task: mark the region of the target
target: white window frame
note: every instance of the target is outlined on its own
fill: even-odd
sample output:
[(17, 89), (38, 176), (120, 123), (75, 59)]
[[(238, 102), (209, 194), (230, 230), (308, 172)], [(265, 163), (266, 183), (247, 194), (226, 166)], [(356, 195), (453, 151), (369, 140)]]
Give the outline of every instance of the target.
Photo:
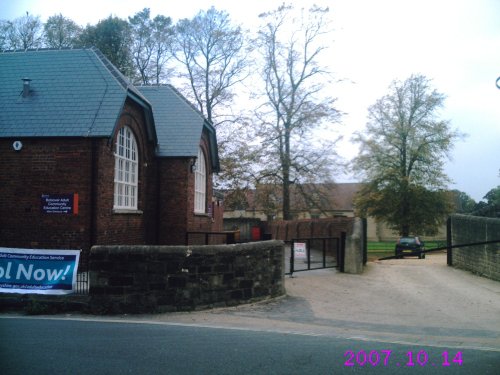
[(194, 175), (195, 173), (195, 187), (194, 212), (197, 214), (206, 214), (206, 203), (207, 177), (205, 156), (201, 146), (198, 151), (198, 156), (196, 161)]
[(125, 126), (119, 130), (116, 138), (115, 151), (114, 198), (114, 209), (123, 210), (137, 210), (138, 204), (138, 168), (139, 160), (136, 140), (132, 131), (129, 127)]

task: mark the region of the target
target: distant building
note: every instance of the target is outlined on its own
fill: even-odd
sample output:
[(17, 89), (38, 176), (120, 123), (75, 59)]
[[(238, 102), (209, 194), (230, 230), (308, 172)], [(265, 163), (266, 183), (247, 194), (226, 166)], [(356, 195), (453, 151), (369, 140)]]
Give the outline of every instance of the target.
[[(231, 192), (226, 192), (224, 211), (224, 227), (228, 230), (240, 229), (242, 240), (254, 239), (255, 228), (262, 228), (261, 233), (268, 222), (282, 220), (282, 200), (281, 188), (273, 185), (260, 185), (255, 189), (248, 190), (244, 194)], [(331, 183), (325, 184), (292, 185), (290, 193), (291, 200), (290, 205), (293, 220), (312, 219), (319, 219), (337, 217), (355, 217), (354, 199), (356, 194), (362, 188), (362, 183)], [(398, 233), (392, 230), (383, 222), (377, 222), (373, 217), (367, 217), (367, 235), (369, 241), (394, 241), (399, 237)], [(435, 238), (441, 239), (446, 237), (444, 225)]]
[[(292, 185), (290, 191), (290, 206), (293, 219), (301, 219), (320, 218), (340, 216), (354, 216), (353, 198), (361, 185), (357, 183), (349, 183), (335, 184), (318, 184)], [(235, 197), (232, 192), (226, 193), (225, 199), (226, 203), (225, 207), (224, 218), (253, 217), (263, 221), (282, 220), (282, 199), (281, 188), (273, 185), (260, 185), (255, 189), (247, 190), (244, 197)]]
[[(262, 184), (253, 189), (243, 192), (226, 192), (224, 199), (224, 229), (229, 230), (240, 229), (241, 240), (256, 240), (256, 229), (260, 228), (260, 235), (265, 231), (265, 226), (269, 222), (282, 220), (282, 195), (280, 186)], [(290, 191), (290, 199), (291, 215), (294, 220), (307, 219), (316, 219), (336, 217), (354, 217), (353, 197), (361, 186), (357, 183), (332, 184), (316, 184), (292, 185)]]
[(135, 87), (96, 49), (75, 49), (71, 50), (44, 50), (0, 53), (0, 154), (0, 247), (88, 249), (94, 244), (183, 244), (187, 231), (217, 231), (222, 229), (222, 209), (220, 200), (213, 198), (212, 175), (220, 169), (215, 129), (173, 86)]

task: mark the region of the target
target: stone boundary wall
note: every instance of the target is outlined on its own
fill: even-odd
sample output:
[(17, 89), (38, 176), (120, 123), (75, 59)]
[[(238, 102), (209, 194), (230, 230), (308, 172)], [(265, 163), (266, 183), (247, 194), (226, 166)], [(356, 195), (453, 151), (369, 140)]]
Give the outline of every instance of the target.
[(245, 244), (204, 246), (93, 246), (90, 255), (90, 311), (94, 313), (132, 313), (186, 311), (217, 307), (231, 306), (284, 295), (285, 252), (283, 241), (265, 241)]
[[(452, 249), (452, 260), (453, 266), (470, 271), (495, 280), (500, 281), (500, 243), (484, 245), (470, 247), (456, 248)], [(451, 225), (452, 245), (456, 245), (470, 243), (500, 240), (500, 219), (485, 218), (465, 215), (451, 215)]]
[(285, 241), (290, 241), (295, 238), (333, 237), (340, 237), (341, 232), (351, 233), (352, 231), (355, 219), (354, 217), (338, 217), (334, 218), (316, 219), (294, 220), (273, 222), (268, 225), (268, 233), (271, 234), (273, 239)]

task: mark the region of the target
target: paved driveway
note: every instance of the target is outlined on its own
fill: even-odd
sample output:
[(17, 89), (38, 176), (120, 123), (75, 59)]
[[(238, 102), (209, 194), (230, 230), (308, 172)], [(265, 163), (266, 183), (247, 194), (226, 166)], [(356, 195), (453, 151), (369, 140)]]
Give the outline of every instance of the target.
[(362, 275), (343, 274), (330, 269), (296, 273), (293, 278), (286, 277), (287, 296), (274, 301), (201, 312), (158, 315), (142, 318), (204, 326), (216, 326), (319, 335), (330, 335), (338, 337), (450, 347), (477, 348), (500, 351), (500, 283), (447, 266), (445, 254), (428, 254), (425, 260), (409, 259), (369, 262)]

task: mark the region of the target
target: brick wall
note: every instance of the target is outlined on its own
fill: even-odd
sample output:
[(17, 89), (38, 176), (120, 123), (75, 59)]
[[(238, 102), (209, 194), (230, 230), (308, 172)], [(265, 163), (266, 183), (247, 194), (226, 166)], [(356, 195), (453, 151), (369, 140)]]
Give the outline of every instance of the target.
[(258, 243), (223, 246), (171, 246), (96, 246), (92, 248), (90, 256), (90, 308), (95, 313), (127, 313), (182, 311), (234, 305), (279, 296), (285, 294), (284, 281), (284, 244), (280, 241), (267, 241)]
[(192, 200), (188, 185), (191, 173), (190, 172), (190, 159), (186, 158), (182, 159), (171, 159), (163, 158), (159, 160), (159, 198), (158, 203), (160, 211), (159, 216), (159, 226), (158, 231), (159, 239), (158, 243), (166, 245), (179, 244), (184, 244), (185, 238), (185, 234), (189, 213), (188, 206), (192, 204)]
[[(500, 243), (484, 245), (470, 247), (454, 248), (452, 251), (452, 262), (455, 267), (468, 270), (481, 275), (495, 280), (500, 281)], [(451, 215), (452, 245), (500, 240), (500, 219), (486, 218), (462, 215)]]
[[(106, 138), (22, 138), (23, 149), (15, 152), (12, 148), (12, 142), (19, 139), (1, 139), (2, 164), (0, 166), (0, 180), (2, 184), (0, 199), (0, 246), (9, 247), (82, 249), (88, 251), (93, 244), (150, 244), (156, 241), (156, 227), (154, 223), (156, 219), (156, 166), (154, 156), (154, 145), (148, 141), (143, 124), (142, 111), (131, 102), (127, 101), (117, 126), (116, 131), (123, 126), (129, 126), (135, 134), (139, 151), (139, 182), (138, 213), (121, 214), (113, 211), (114, 179), (114, 156), (115, 140)], [(75, 194), (79, 194), (78, 215), (64, 214), (48, 214), (41, 210), (41, 194)]]
[(211, 202), (212, 206), (213, 219), (212, 222), (212, 231), (217, 231), (217, 232), (225, 230), (224, 229), (223, 221), (224, 206), (224, 202), (221, 198), (213, 197)]
[[(0, 139), (0, 151), (2, 158), (0, 169), (0, 246), (36, 248), (90, 248), (90, 233), (89, 229), (91, 198), (90, 182), (92, 173), (91, 167), (93, 140), (68, 138), (50, 139), (24, 138), (20, 139)], [(41, 209), (41, 194), (72, 194), (77, 192), (79, 196), (79, 215), (63, 214), (46, 214)], [(14, 151), (11, 144), (15, 140), (21, 140), (23, 144), (22, 150)]]
[[(213, 185), (213, 174), (209, 173), (207, 177), (207, 210), (205, 214), (194, 214), (195, 176), (191, 169), (194, 158), (181, 158), (177, 159), (163, 158), (159, 160), (159, 203), (160, 211), (159, 216), (161, 225), (158, 230), (159, 236), (158, 244), (167, 245), (176, 245), (185, 244), (186, 232), (209, 232), (222, 230), (222, 205), (215, 200), (211, 214), (208, 207), (212, 205)], [(207, 165), (206, 170), (210, 173), (210, 154), (208, 150), (207, 138), (203, 135), (200, 145), (205, 151)]]
[[(156, 234), (157, 228), (154, 223), (157, 217), (156, 211), (157, 207), (155, 203), (157, 197), (156, 170), (156, 161), (154, 157), (154, 144), (149, 142), (144, 125), (143, 112), (135, 105), (128, 100), (116, 127), (115, 133), (112, 139), (102, 139), (96, 151), (93, 170), (97, 175), (94, 181), (95, 191), (94, 198), (95, 220), (94, 224), (95, 230), (95, 239), (93, 244), (152, 244), (156, 242)], [(139, 161), (138, 172), (138, 210), (134, 212), (118, 212), (113, 209), (114, 199), (114, 176), (115, 160), (114, 156), (117, 131), (124, 126), (131, 128), (137, 141)]]
[[(155, 144), (147, 138), (143, 110), (133, 102), (127, 99), (112, 138), (30, 138), (0, 139), (0, 150), (2, 157), (0, 168), (0, 246), (6, 247), (82, 249), (87, 252), (93, 244), (185, 244), (185, 231), (213, 231), (222, 226), (222, 216), (219, 211), (213, 221), (211, 215), (194, 215), (194, 175), (190, 172), (191, 158), (174, 159), (168, 158), (159, 159), (155, 157)], [(134, 212), (113, 211), (115, 152), (116, 134), (123, 125), (131, 128), (137, 141), (139, 157), (138, 180), (138, 210)], [(79, 215), (43, 213), (41, 209), (41, 194), (70, 194), (79, 193)], [(212, 190), (212, 175), (209, 175), (207, 190), (207, 205), (211, 204)], [(21, 151), (14, 151), (11, 144), (16, 140), (21, 140), (24, 146)], [(207, 138), (203, 137), (202, 145), (206, 148)], [(210, 155), (207, 151), (207, 164)]]

